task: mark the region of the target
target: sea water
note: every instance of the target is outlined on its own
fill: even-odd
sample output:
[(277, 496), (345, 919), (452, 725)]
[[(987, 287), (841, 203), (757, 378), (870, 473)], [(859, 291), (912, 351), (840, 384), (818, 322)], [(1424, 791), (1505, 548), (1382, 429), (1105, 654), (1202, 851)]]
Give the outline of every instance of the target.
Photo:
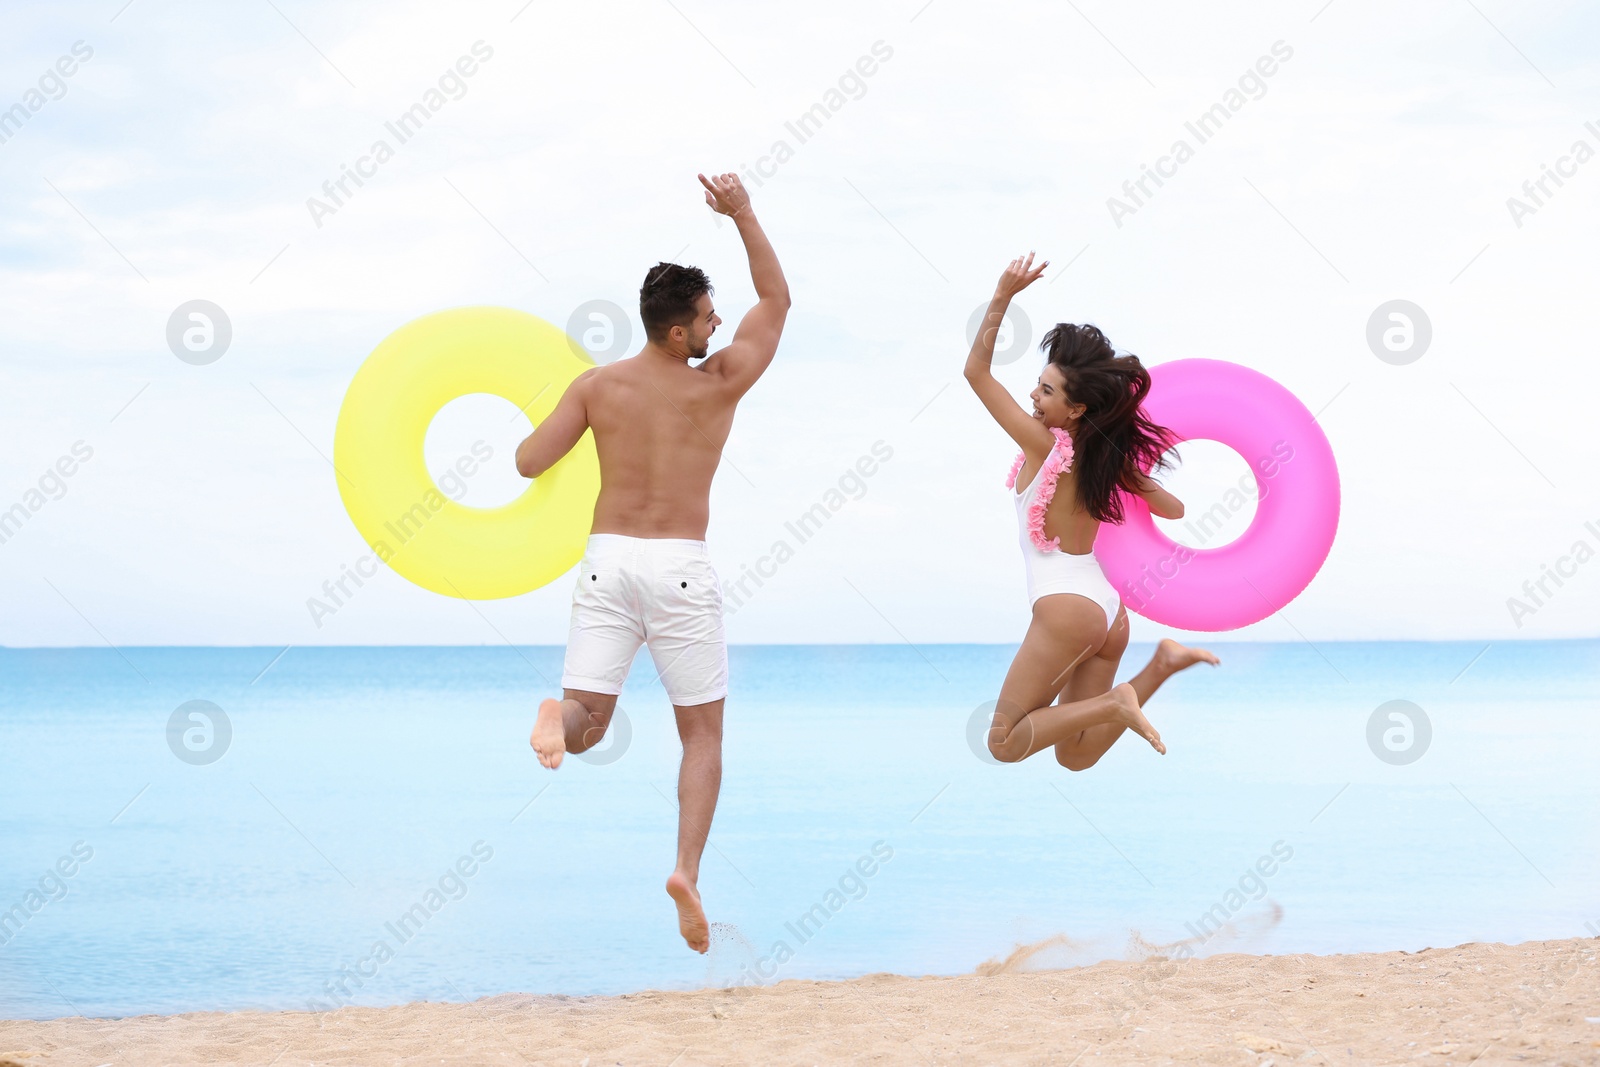
[[(560, 648), (161, 648), (0, 651), (0, 1018), (455, 1001), (505, 992), (584, 994), (859, 975), (967, 973), (1024, 945), (1049, 942), (1036, 965), (1136, 957), (1181, 943), (1194, 952), (1348, 952), (1600, 934), (1600, 642), (1216, 644), (1222, 667), (1198, 666), (1169, 681), (1146, 709), (1170, 748), (1164, 757), (1127, 734), (1094, 769), (1073, 774), (1044, 753), (1018, 766), (984, 759), (981, 726), (1014, 650), (1003, 646), (734, 647), (722, 793), (700, 879), (715, 944), (706, 958), (686, 950), (662, 884), (675, 863), (677, 744), (671, 708), (646, 656), (639, 658), (608, 742), (551, 773), (538, 765), (526, 742), (538, 698), (556, 692)], [(1132, 674), (1152, 650), (1131, 647), (1121, 677)]]

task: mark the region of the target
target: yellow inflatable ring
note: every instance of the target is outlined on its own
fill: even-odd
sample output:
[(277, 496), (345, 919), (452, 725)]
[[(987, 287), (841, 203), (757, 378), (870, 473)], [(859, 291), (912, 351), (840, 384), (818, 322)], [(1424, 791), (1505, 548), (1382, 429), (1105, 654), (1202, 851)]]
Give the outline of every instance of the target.
[(359, 368), (344, 397), (335, 432), (334, 463), (341, 498), (357, 529), (379, 559), (409, 581), (438, 593), (470, 599), (495, 599), (520, 595), (553, 581), (581, 561), (601, 480), (592, 433), (586, 431), (575, 448), (512, 502), (493, 509), (458, 504), (439, 491), (424, 464), (424, 437), (433, 418), (446, 403), (465, 394), (486, 393), (503, 397), (522, 409), (535, 426), (551, 413), (570, 381), (592, 365), (575, 355), (576, 347), (561, 329), (533, 315), (507, 308), (483, 306), (443, 310), (408, 322), (385, 338)]

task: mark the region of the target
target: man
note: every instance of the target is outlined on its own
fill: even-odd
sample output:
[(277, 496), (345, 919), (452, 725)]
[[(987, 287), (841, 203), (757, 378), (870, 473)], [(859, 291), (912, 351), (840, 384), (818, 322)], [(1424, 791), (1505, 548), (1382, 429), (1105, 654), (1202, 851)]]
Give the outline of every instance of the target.
[(536, 477), (550, 468), (592, 428), (601, 470), (601, 487), (574, 597), (562, 682), (563, 699), (542, 701), (530, 741), (542, 765), (557, 769), (565, 752), (581, 752), (602, 740), (639, 644), (646, 643), (674, 709), (683, 750), (679, 782), (678, 863), (665, 885), (678, 910), (680, 932), (692, 950), (706, 953), (710, 935), (696, 882), (720, 787), (722, 723), (728, 682), (720, 583), (705, 552), (710, 486), (739, 401), (772, 362), (791, 300), (783, 273), (736, 174), (700, 179), (709, 206), (734, 220), (745, 245), (758, 302), (745, 316), (728, 346), (707, 357), (710, 336), (722, 321), (713, 309), (709, 278), (698, 268), (662, 263), (651, 269), (640, 291), (640, 312), (648, 340), (636, 356), (586, 371), (571, 383), (552, 413), (517, 449), (517, 467), (524, 477)]

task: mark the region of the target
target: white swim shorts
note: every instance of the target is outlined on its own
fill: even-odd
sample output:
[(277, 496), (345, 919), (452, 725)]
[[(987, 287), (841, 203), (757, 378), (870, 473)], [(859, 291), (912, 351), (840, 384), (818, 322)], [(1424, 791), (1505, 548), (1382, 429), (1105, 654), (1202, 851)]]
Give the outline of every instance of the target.
[(613, 534), (590, 534), (574, 592), (562, 687), (605, 694), (619, 694), (640, 645), (648, 644), (657, 671), (672, 704), (692, 707), (727, 696), (728, 665), (720, 581), (710, 562), (704, 541), (637, 537)]

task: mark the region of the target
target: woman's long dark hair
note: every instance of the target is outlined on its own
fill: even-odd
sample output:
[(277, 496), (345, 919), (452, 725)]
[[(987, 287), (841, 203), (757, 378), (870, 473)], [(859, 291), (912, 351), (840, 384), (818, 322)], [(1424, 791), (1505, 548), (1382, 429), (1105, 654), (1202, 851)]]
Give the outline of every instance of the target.
[(1051, 363), (1063, 374), (1068, 400), (1087, 407), (1073, 436), (1074, 456), (1073, 467), (1079, 504), (1098, 522), (1121, 523), (1124, 518), (1123, 502), (1116, 489), (1136, 492), (1140, 485), (1140, 475), (1164, 466), (1163, 455), (1177, 443), (1174, 433), (1150, 420), (1141, 407), (1151, 385), (1150, 375), (1136, 355), (1118, 356), (1106, 336), (1094, 325), (1058, 324), (1047, 333), (1040, 345)]

